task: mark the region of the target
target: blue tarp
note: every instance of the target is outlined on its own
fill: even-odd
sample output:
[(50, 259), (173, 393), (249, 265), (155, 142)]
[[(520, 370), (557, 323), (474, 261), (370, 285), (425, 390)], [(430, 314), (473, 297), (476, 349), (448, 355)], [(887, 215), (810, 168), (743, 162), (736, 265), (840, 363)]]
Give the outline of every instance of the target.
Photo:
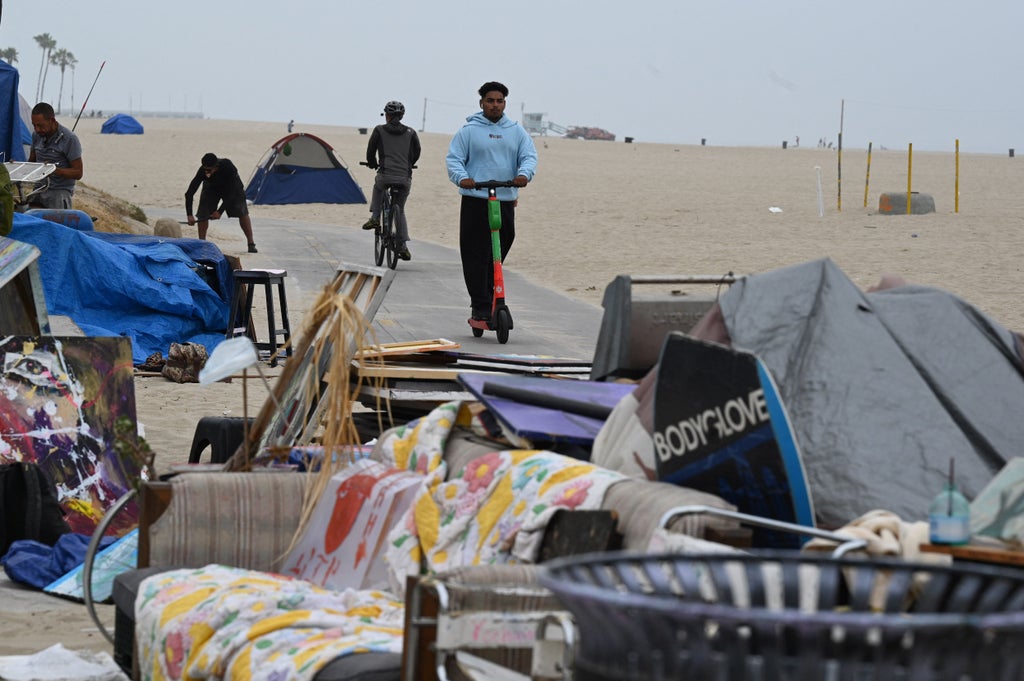
[(118, 113), (107, 119), (101, 126), (101, 133), (106, 134), (144, 134), (144, 127), (133, 117), (126, 114)]
[[(12, 543), (8, 551), (0, 560), (9, 578), (15, 581), (41, 590), (59, 578), (83, 564), (91, 536), (86, 534), (70, 533), (61, 536), (53, 546), (31, 540), (18, 540)], [(113, 537), (105, 537), (100, 540), (99, 548), (106, 548), (117, 540)]]
[[(232, 292), (225, 273), (226, 262), (216, 245), (205, 241), (194, 246), (170, 242), (199, 241), (182, 239), (169, 240), (152, 237), (133, 238), (129, 235), (103, 235), (99, 232), (82, 232), (25, 214), (16, 213), (10, 238), (35, 245), (41, 252), (38, 264), (49, 314), (68, 316), (89, 336), (124, 336), (131, 339), (133, 363), (140, 364), (156, 351), (167, 357), (171, 343), (202, 343), (210, 353), (224, 337)], [(201, 268), (197, 258), (214, 262), (222, 288), (219, 295), (198, 272)], [(207, 258), (194, 254), (204, 249), (212, 257)], [(188, 246), (194, 255), (187, 254), (182, 245)]]
[(14, 67), (0, 59), (0, 161), (26, 161), (23, 143), (23, 125), (20, 117), (18, 93), (19, 73)]

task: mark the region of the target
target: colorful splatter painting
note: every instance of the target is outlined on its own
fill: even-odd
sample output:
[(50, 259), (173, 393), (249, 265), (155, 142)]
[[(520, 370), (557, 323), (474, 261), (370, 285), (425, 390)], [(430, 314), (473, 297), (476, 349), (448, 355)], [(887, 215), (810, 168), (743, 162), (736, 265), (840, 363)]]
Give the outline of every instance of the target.
[[(0, 462), (29, 461), (39, 464), (56, 484), (60, 503), (74, 532), (91, 534), (104, 513), (122, 494), (136, 486), (141, 472), (140, 462), (121, 458), (115, 451), (115, 424), (124, 417), (136, 424), (136, 410), (131, 345), (128, 338), (98, 337), (0, 336)], [(137, 514), (127, 508), (108, 532), (121, 535), (134, 525)], [(120, 437), (134, 448), (139, 441), (133, 428)]]

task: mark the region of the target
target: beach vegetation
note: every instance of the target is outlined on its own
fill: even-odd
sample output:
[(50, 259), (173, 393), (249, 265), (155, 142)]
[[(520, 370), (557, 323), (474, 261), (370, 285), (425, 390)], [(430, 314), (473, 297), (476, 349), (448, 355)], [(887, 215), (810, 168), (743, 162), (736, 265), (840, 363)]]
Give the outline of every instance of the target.
[(88, 214), (92, 219), (97, 231), (125, 233), (133, 233), (132, 223), (139, 223), (148, 224), (148, 219), (143, 209), (136, 205), (78, 181), (72, 204), (76, 210), (80, 210)]

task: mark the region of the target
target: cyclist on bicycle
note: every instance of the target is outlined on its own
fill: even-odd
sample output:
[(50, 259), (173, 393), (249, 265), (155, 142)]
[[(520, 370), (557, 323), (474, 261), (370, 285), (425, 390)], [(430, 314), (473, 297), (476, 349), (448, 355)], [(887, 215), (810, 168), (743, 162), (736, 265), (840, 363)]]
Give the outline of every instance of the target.
[(410, 260), (411, 256), (407, 244), (409, 239), (408, 226), (404, 207), (411, 189), (412, 171), (422, 151), (416, 130), (401, 123), (406, 108), (399, 101), (388, 101), (382, 114), (386, 120), (385, 124), (377, 125), (373, 130), (368, 143), (366, 155), (367, 166), (377, 170), (370, 205), (371, 218), (362, 226), (366, 231), (378, 228), (381, 212), (381, 196), (386, 185), (396, 185), (400, 187), (395, 193), (395, 203), (400, 209), (397, 213), (396, 224), (398, 255), (402, 260)]

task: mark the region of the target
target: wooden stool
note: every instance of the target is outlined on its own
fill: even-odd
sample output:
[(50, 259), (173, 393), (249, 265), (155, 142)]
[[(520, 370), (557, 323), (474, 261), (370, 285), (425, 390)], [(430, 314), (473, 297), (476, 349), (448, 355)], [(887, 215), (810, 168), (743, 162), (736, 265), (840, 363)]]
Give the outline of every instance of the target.
[[(240, 335), (248, 335), (258, 350), (268, 350), (270, 354), (270, 366), (276, 366), (281, 345), (286, 345), (286, 356), (292, 357), (291, 337), (284, 283), (287, 272), (283, 270), (233, 270), (234, 290), (230, 313), (231, 317), (226, 334), (227, 339)], [(254, 290), (257, 285), (263, 285), (265, 290), (268, 320), (269, 338), (267, 342), (259, 342), (251, 321)], [(277, 285), (283, 328), (277, 328), (272, 294), (274, 285)], [(277, 343), (278, 336), (283, 336), (282, 344)]]

